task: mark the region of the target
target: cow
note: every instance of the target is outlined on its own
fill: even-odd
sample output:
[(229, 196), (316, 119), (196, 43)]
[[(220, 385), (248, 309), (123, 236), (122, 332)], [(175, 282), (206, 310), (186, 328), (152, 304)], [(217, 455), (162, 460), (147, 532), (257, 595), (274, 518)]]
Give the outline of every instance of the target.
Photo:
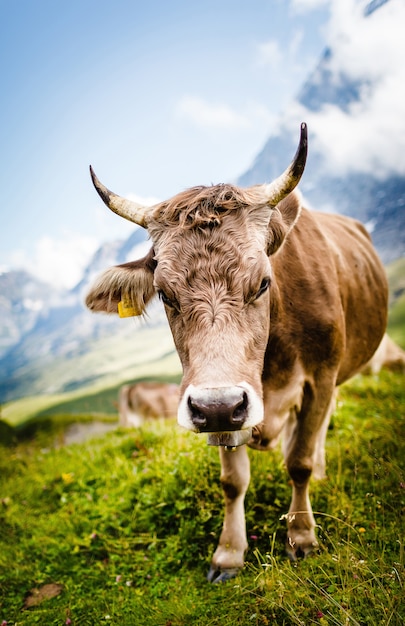
[(120, 388), (118, 405), (119, 409), (119, 424), (124, 427), (140, 427), (147, 419), (155, 419), (161, 417), (176, 417), (179, 400), (179, 386), (176, 384), (172, 384), (149, 381), (132, 384), (128, 384), (124, 385)]
[(405, 351), (392, 340), (386, 332), (379, 346), (370, 360), (362, 369), (362, 374), (376, 375), (384, 368), (394, 372), (405, 373)]
[(250, 478), (248, 446), (257, 450), (272, 450), (283, 433), (283, 452), (292, 487), (292, 498), (287, 516), (287, 553), (292, 560), (306, 556), (318, 546), (309, 494), (309, 478), (325, 476), (324, 442), (335, 400), (335, 388), (361, 370), (378, 347), (386, 329), (388, 288), (384, 270), (365, 228), (352, 218), (308, 210), (296, 188), (304, 171), (307, 154), (307, 125), (302, 123), (298, 148), (289, 167), (272, 182), (243, 189), (235, 185), (225, 184), (193, 187), (149, 208), (119, 196), (105, 187), (90, 168), (94, 186), (105, 204), (117, 214), (147, 229), (152, 245), (146, 257), (111, 268), (98, 277), (87, 295), (86, 304), (94, 312), (116, 313), (123, 304), (134, 314), (142, 314), (156, 293), (162, 301), (183, 369), (177, 424), (195, 433), (208, 433), (208, 443), (219, 446), (225, 507), (223, 527), (208, 575), (209, 582), (222, 582), (236, 575), (243, 566), (247, 544), (244, 501)]

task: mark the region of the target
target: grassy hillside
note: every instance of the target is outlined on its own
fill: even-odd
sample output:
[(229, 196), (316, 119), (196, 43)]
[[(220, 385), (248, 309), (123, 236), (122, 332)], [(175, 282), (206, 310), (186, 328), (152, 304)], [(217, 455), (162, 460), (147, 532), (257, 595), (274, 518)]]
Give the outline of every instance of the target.
[(395, 305), (392, 309), (390, 313), (389, 324), (389, 331), (391, 336), (398, 345), (405, 349), (405, 293), (397, 301)]
[(173, 351), (156, 359), (138, 363), (129, 369), (125, 369), (118, 374), (107, 375), (95, 384), (89, 385), (64, 393), (27, 397), (3, 405), (1, 415), (8, 423), (15, 425), (37, 416), (61, 413), (70, 413), (74, 414), (85, 412), (96, 414), (117, 415), (117, 404), (118, 391), (122, 384), (139, 380), (160, 380), (170, 382), (178, 381), (181, 375), (178, 355)]
[(387, 267), (387, 273), (390, 289), (390, 308), (388, 325), (390, 336), (405, 350), (405, 257), (394, 262)]
[(327, 445), (328, 479), (312, 485), (312, 497), (320, 543), (319, 553), (293, 566), (285, 558), (283, 544), (286, 531), (281, 517), (288, 510), (290, 489), (279, 451), (271, 454), (251, 451), (252, 479), (246, 502), (249, 548), (243, 573), (228, 583), (217, 586), (206, 583), (205, 576), (220, 531), (223, 509), (216, 449), (207, 446), (203, 437), (182, 431), (173, 421), (152, 422), (133, 432), (117, 430), (94, 442), (64, 446), (49, 424), (45, 432), (36, 431), (36, 437), (0, 449), (0, 620), (15, 625), (51, 624), (139, 626), (290, 625), (403, 625), (405, 616), (404, 538), (405, 488), (404, 388), (402, 376), (383, 372), (380, 378), (359, 377), (343, 387)]

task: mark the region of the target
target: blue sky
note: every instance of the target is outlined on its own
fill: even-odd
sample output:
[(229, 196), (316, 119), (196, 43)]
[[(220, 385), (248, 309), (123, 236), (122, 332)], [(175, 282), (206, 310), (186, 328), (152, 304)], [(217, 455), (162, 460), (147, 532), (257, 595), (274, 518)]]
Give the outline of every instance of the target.
[(90, 183), (88, 168), (90, 162), (103, 182), (118, 193), (146, 199), (163, 199), (191, 185), (233, 181), (248, 167), (277, 123), (277, 117), (294, 97), (325, 47), (325, 27), (329, 18), (329, 3), (319, 0), (206, 0), (197, 3), (189, 0), (107, 1), (99, 0), (0, 0), (0, 57), (2, 84), (0, 106), (2, 215), (0, 234), (0, 268), (24, 266), (43, 278), (72, 286), (80, 269), (99, 242), (132, 233), (132, 225), (109, 213), (101, 204)]

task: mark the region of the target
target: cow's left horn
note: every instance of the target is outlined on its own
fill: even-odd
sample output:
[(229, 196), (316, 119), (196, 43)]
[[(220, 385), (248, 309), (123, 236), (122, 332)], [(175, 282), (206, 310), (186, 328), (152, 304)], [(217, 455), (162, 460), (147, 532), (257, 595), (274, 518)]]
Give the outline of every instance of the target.
[(288, 168), (277, 178), (270, 184), (263, 185), (264, 191), (267, 198), (267, 202), (273, 206), (275, 206), (297, 186), (302, 176), (306, 163), (308, 144), (307, 131), (307, 127), (306, 123), (301, 123), (301, 129), (300, 142), (293, 160)]
[(118, 215), (145, 228), (147, 227), (147, 218), (150, 207), (145, 206), (130, 200), (121, 197), (112, 192), (101, 183), (95, 174), (91, 164), (90, 167), (90, 172), (94, 186), (104, 203), (114, 212)]

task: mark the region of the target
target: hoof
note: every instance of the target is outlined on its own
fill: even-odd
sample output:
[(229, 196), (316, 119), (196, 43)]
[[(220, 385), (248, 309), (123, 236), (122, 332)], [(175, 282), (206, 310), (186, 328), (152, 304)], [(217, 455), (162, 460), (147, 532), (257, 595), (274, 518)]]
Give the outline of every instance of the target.
[(208, 582), (216, 584), (225, 582), (237, 576), (240, 570), (238, 568), (220, 569), (213, 567), (211, 567), (207, 575)]
[(314, 542), (310, 545), (305, 547), (297, 546), (292, 545), (289, 540), (286, 545), (286, 549), (288, 557), (291, 562), (295, 562), (300, 559), (304, 559), (318, 548), (318, 543)]

